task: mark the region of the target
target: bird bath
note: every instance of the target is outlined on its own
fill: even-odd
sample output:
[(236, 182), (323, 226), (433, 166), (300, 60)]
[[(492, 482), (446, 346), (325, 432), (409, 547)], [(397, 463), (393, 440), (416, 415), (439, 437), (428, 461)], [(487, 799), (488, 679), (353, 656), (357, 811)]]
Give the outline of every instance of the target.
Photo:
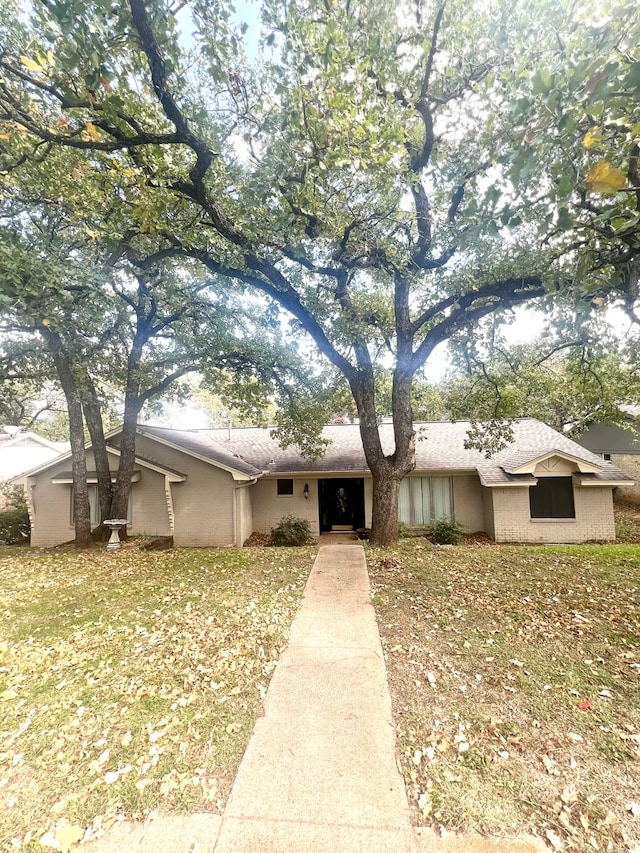
[(103, 521), (103, 524), (111, 529), (111, 534), (107, 546), (107, 550), (114, 550), (120, 548), (119, 530), (127, 526), (127, 519), (109, 519)]

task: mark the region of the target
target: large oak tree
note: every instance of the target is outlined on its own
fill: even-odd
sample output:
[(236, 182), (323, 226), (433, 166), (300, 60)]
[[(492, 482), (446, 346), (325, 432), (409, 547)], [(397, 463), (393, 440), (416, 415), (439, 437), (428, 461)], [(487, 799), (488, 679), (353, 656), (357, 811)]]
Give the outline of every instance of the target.
[[(7, 179), (65, 147), (87, 154), (93, 169), (78, 178), (95, 186), (96, 177), (126, 201), (122, 216), (95, 226), (112, 234), (125, 229), (127, 217), (164, 242), (159, 254), (197, 258), (212, 272), (256, 288), (283, 307), (348, 382), (358, 414), (363, 446), (374, 484), (372, 543), (384, 544), (396, 538), (398, 483), (415, 465), (411, 385), (436, 347), (489, 316), (577, 284), (581, 245), (558, 238), (553, 164), (566, 155), (562, 146), (547, 146), (521, 164), (517, 158), (546, 116), (547, 102), (536, 112), (536, 91), (551, 61), (561, 64), (566, 33), (588, 32), (582, 4), (505, 3), (418, 2), (393, 9), (378, 0), (340, 4), (267, 0), (261, 6), (262, 53), (248, 56), (230, 4), (193, 1), (177, 17), (170, 2), (135, 0), (118, 7), (107, 1), (50, 0), (23, 30), (14, 18), (0, 63), (0, 112)], [(379, 439), (376, 377), (382, 368), (390, 374), (395, 448), (385, 452)], [(606, 21), (594, 61), (604, 62), (618, 38), (616, 19)], [(578, 174), (575, 192), (600, 191)], [(180, 37), (179, 24), (192, 35)]]

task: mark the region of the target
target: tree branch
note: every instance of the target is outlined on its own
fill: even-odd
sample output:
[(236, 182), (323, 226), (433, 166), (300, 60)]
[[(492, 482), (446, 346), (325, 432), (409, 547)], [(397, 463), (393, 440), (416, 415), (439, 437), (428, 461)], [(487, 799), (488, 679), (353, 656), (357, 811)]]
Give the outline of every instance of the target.
[(178, 138), (196, 154), (196, 163), (190, 173), (190, 178), (196, 186), (202, 181), (208, 170), (215, 155), (203, 141), (191, 131), (188, 123), (167, 86), (165, 62), (150, 24), (145, 5), (144, 0), (129, 0), (133, 22), (148, 60), (155, 93), (167, 117), (175, 126)]

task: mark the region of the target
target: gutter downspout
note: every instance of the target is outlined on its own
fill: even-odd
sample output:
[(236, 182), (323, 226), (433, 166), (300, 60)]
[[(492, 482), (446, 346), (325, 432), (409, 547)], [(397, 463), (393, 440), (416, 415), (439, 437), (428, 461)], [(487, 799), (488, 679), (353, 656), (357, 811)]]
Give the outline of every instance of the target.
[(238, 548), (242, 548), (243, 543), (239, 542), (238, 519), (237, 497), (237, 493), (242, 489), (255, 485), (260, 477), (256, 476), (249, 481), (234, 486), (233, 490), (232, 513), (232, 522), (234, 545)]

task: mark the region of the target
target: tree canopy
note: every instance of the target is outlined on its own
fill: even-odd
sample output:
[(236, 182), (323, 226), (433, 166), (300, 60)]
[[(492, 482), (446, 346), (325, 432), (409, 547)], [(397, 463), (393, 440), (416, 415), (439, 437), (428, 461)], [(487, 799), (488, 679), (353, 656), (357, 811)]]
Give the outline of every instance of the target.
[[(210, 273), (265, 294), (292, 318), (291, 333), (310, 337), (320, 354), (344, 376), (353, 397), (374, 492), (372, 541), (380, 545), (396, 537), (398, 484), (414, 465), (412, 385), (435, 349), (488, 316), (561, 293), (594, 300), (602, 291), (627, 294), (629, 310), (635, 309), (639, 191), (637, 159), (637, 26), (631, 2), (620, 0), (608, 8), (566, 0), (552, 5), (535, 0), (519, 3), (420, 2), (399, 7), (393, 15), (381, 0), (332, 5), (320, 0), (290, 3), (266, 0), (260, 6), (260, 51), (253, 53), (230, 3), (127, 2), (49, 0), (25, 22), (11, 3), (3, 14), (4, 50), (0, 58), (0, 120), (5, 191), (10, 197), (40, 173), (52, 196), (91, 215), (85, 227), (105, 241), (155, 244), (154, 262), (186, 257), (201, 262)], [(385, 455), (378, 436), (379, 402), (390, 385), (396, 450)]]
[(640, 364), (598, 341), (574, 341), (569, 345), (550, 346), (548, 341), (536, 340), (528, 344), (509, 347), (495, 346), (486, 361), (472, 353), (459, 354), (457, 371), (440, 386), (444, 408), (452, 418), (505, 422), (518, 417), (536, 417), (564, 434), (577, 435), (593, 424), (601, 422), (623, 426), (629, 421), (629, 409), (640, 405)]

